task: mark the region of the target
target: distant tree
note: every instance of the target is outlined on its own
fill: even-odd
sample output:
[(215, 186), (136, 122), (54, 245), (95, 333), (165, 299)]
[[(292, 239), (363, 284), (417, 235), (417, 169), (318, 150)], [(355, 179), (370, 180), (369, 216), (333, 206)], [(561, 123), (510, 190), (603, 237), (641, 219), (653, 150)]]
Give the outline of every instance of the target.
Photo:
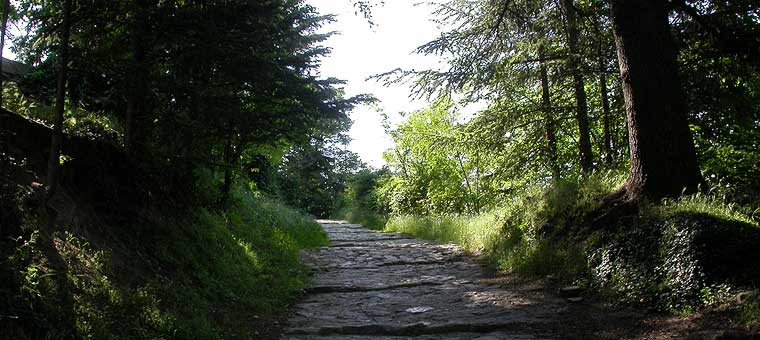
[(365, 167), (359, 159), (358, 155), (337, 145), (325, 144), (321, 141), (315, 141), (310, 145), (295, 147), (285, 156), (278, 170), (279, 180), (279, 192), (287, 203), (292, 206), (303, 210), (317, 217), (330, 217), (340, 205), (339, 197), (345, 190), (349, 177)]
[[(2, 76), (3, 69), (2, 68), (3, 50), (4, 52), (7, 30), (7, 25), (9, 17), (10, 5), (10, 0), (4, 0), (3, 3), (2, 25), (0, 29), (0, 76)], [(0, 108), (3, 104), (3, 92), (4, 88), (2, 79), (0, 79)]]
[(585, 173), (591, 172), (593, 168), (593, 154), (591, 142), (588, 112), (588, 105), (583, 72), (583, 59), (581, 55), (579, 43), (580, 35), (577, 15), (577, 9), (573, 0), (561, 0), (560, 2), (565, 21), (565, 27), (567, 38), (567, 48), (570, 56), (566, 59), (567, 68), (572, 75), (573, 89), (575, 100), (575, 115), (579, 133), (578, 138), (581, 171)]
[[(488, 121), (481, 130), (490, 129), (494, 139), (508, 131), (526, 128), (530, 130), (530, 138), (521, 139), (528, 154), (520, 155), (524, 161), (543, 166), (543, 171), (531, 171), (537, 176), (559, 178), (563, 171), (589, 173), (594, 166), (594, 144), (592, 140), (598, 127), (591, 117), (587, 88), (592, 88), (586, 80), (596, 76), (597, 71), (587, 61), (592, 54), (595, 61), (599, 54), (590, 52), (591, 41), (610, 41), (611, 31), (598, 29), (591, 34), (589, 30), (589, 17), (594, 18), (600, 15), (598, 2), (564, 0), (556, 2), (522, 1), (483, 1), (448, 1), (438, 6), (434, 13), (442, 26), (453, 27), (417, 49), (420, 54), (442, 56), (448, 63), (439, 70), (397, 70), (378, 76), (390, 84), (396, 79), (412, 79), (415, 94), (427, 96), (443, 95), (452, 92), (464, 101), (488, 103), (492, 107), (479, 113), (482, 122)], [(575, 120), (574, 126), (562, 123), (569, 119)], [(610, 132), (614, 123), (621, 124), (620, 120), (610, 120)]]

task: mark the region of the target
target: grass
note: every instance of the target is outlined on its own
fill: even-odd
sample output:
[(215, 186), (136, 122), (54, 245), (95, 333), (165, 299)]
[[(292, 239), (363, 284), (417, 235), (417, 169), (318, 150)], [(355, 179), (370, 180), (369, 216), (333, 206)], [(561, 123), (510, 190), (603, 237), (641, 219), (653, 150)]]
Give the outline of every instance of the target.
[(548, 188), (536, 188), (525, 190), (502, 203), (491, 211), (474, 216), (415, 216), (407, 215), (390, 217), (383, 230), (407, 233), (418, 237), (455, 243), (472, 252), (482, 254), (484, 259), (493, 267), (502, 271), (538, 276), (552, 274), (567, 278), (575, 277), (580, 272), (585, 270), (586, 262), (581, 249), (576, 245), (566, 242), (559, 243), (544, 238), (541, 234), (572, 224), (582, 219), (586, 213), (596, 208), (601, 197), (621, 184), (624, 179), (620, 174), (604, 173), (585, 180), (566, 180)]
[(394, 216), (389, 219), (384, 227), (384, 231), (407, 233), (421, 238), (456, 243), (466, 250), (475, 253), (479, 253), (486, 249), (487, 245), (491, 244), (499, 234), (503, 220), (495, 212), (476, 216), (458, 216), (454, 215), (444, 216), (416, 216), (410, 215)]
[(760, 208), (754, 210), (731, 203), (728, 203), (724, 200), (716, 195), (711, 195), (699, 193), (691, 195), (684, 196), (674, 200), (665, 200), (661, 206), (653, 207), (659, 215), (669, 215), (681, 213), (700, 214), (706, 214), (723, 220), (743, 223), (760, 227), (756, 217), (758, 212), (760, 212)]
[(347, 208), (339, 211), (334, 215), (339, 219), (345, 220), (351, 223), (360, 224), (368, 228), (376, 230), (383, 230), (383, 229), (388, 221), (388, 217), (374, 212), (365, 211), (354, 208)]
[[(685, 313), (727, 303), (737, 291), (756, 291), (758, 256), (755, 249), (760, 248), (760, 227), (754, 217), (756, 212), (724, 201), (715, 194), (697, 194), (642, 206), (638, 214), (596, 231), (581, 228), (588, 213), (598, 208), (602, 197), (622, 185), (625, 176), (612, 173), (596, 175), (586, 179), (566, 180), (549, 187), (523, 191), (490, 211), (476, 216), (424, 216), (402, 215), (390, 217), (382, 230), (411, 234), (422, 238), (457, 243), (466, 250), (482, 255), (488, 264), (498, 270), (534, 277), (555, 276), (563, 281), (578, 284), (618, 302), (678, 313)], [(741, 324), (756, 324), (759, 319), (757, 299), (751, 299), (740, 307)]]
[[(30, 225), (24, 226), (18, 239), (1, 243), (0, 296), (5, 304), (0, 319), (0, 332), (18, 339), (47, 338), (66, 339), (71, 338), (84, 339), (165, 338), (198, 339), (249, 338), (265, 333), (269, 318), (284, 311), (296, 299), (307, 282), (308, 276), (299, 261), (299, 249), (325, 245), (328, 239), (319, 226), (306, 216), (273, 200), (241, 191), (232, 208), (224, 213), (202, 209), (194, 211), (164, 212), (145, 225), (123, 226), (69, 226), (51, 236), (52, 252), (45, 249), (48, 242)], [(65, 265), (65, 272), (53, 264), (57, 256)]]

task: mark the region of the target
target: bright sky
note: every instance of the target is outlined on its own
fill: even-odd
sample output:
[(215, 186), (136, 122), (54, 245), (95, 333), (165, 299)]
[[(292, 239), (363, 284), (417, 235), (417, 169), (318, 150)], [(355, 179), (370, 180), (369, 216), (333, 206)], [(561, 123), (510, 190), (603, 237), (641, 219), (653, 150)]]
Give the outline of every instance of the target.
[[(325, 44), (332, 49), (332, 54), (322, 61), (321, 74), (326, 77), (330, 76), (346, 80), (345, 90), (347, 96), (365, 93), (371, 94), (380, 100), (379, 108), (390, 116), (393, 122), (398, 121), (398, 112), (410, 112), (427, 107), (426, 101), (411, 101), (409, 87), (402, 84), (388, 88), (373, 80), (366, 80), (369, 76), (389, 71), (397, 68), (412, 69), (422, 69), (433, 68), (437, 66), (436, 58), (412, 54), (414, 48), (435, 38), (441, 32), (430, 20), (433, 7), (427, 3), (418, 5), (416, 0), (385, 0), (384, 5), (374, 7), (372, 13), (375, 26), (371, 28), (361, 13), (356, 13), (351, 0), (308, 0), (323, 14), (337, 14), (337, 21), (327, 26), (324, 31), (337, 31), (341, 33), (330, 38)], [(385, 163), (382, 157), (383, 152), (393, 146), (390, 138), (386, 136), (382, 124), (382, 119), (377, 107), (364, 106), (355, 109), (351, 116), (354, 121), (350, 134), (352, 141), (348, 148), (359, 154), (364, 162), (375, 167), (380, 167)]]

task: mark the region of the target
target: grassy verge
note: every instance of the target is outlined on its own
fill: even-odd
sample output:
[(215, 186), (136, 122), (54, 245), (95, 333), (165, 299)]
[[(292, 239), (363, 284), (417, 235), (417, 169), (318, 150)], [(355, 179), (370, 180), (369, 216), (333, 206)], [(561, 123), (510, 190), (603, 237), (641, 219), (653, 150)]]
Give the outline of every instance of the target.
[[(0, 318), (0, 332), (16, 339), (39, 338), (128, 339), (165, 338), (190, 339), (257, 338), (266, 334), (271, 326), (269, 318), (285, 310), (306, 284), (307, 274), (299, 262), (299, 249), (327, 244), (327, 237), (318, 226), (306, 216), (269, 199), (241, 192), (232, 208), (223, 213), (201, 209), (192, 211), (162, 212), (138, 225), (72, 225), (43, 238), (29, 218), (13, 238), (0, 241), (0, 295), (3, 308)], [(99, 216), (88, 216), (89, 221), (96, 221)], [(54, 265), (58, 260), (66, 266)]]
[(555, 274), (569, 279), (574, 277), (585, 268), (583, 249), (569, 240), (550, 239), (548, 234), (558, 232), (561, 228), (577, 223), (590, 211), (598, 207), (599, 199), (622, 182), (622, 177), (606, 174), (582, 181), (564, 181), (550, 188), (538, 188), (524, 191), (503, 202), (500, 206), (488, 212), (474, 216), (392, 216), (388, 221), (384, 230), (407, 233), (424, 238), (457, 243), (466, 250), (482, 254), (489, 264), (498, 270), (529, 275), (540, 275)]
[(388, 217), (373, 212), (369, 212), (363, 211), (356, 209), (346, 209), (342, 211), (339, 211), (336, 215), (338, 219), (346, 220), (351, 223), (360, 224), (368, 228), (376, 230), (383, 230), (383, 229), (388, 221)]
[[(383, 230), (407, 233), (418, 237), (457, 243), (467, 250), (480, 253), (489, 264), (498, 270), (539, 277), (551, 274), (567, 282), (574, 282), (615, 301), (678, 313), (730, 305), (738, 319), (745, 324), (757, 323), (760, 318), (757, 306), (756, 284), (760, 271), (760, 257), (755, 249), (760, 249), (760, 228), (752, 212), (724, 202), (712, 196), (700, 194), (643, 206), (637, 214), (595, 229), (585, 228), (587, 214), (598, 207), (601, 197), (621, 184), (623, 177), (607, 175), (576, 181), (565, 181), (550, 188), (524, 191), (490, 212), (474, 216), (391, 216)], [(738, 306), (731, 303), (739, 293), (746, 295), (745, 302)]]

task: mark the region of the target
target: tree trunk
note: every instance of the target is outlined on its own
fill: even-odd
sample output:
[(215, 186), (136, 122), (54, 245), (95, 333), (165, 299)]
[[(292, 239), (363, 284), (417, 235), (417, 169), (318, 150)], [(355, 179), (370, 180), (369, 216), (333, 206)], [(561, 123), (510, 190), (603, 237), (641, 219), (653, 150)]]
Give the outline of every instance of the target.
[(576, 103), (576, 119), (579, 131), (579, 145), (580, 163), (582, 172), (587, 173), (591, 172), (593, 168), (593, 155), (590, 136), (590, 131), (588, 117), (588, 112), (587, 95), (585, 91), (585, 87), (584, 78), (582, 74), (580, 52), (578, 46), (579, 34), (576, 16), (576, 11), (572, 0), (561, 0), (562, 8), (566, 18), (568, 41), (568, 47), (570, 54), (568, 61), (568, 67), (572, 74), (574, 91)]
[(10, 0), (4, 0), (3, 9), (2, 26), (0, 29), (1, 33), (0, 40), (0, 107), (4, 106), (3, 105), (3, 94), (4, 90), (3, 81), (4, 81), (3, 77), (2, 58), (5, 45), (5, 40), (7, 28), (7, 23), (9, 15), (10, 5)]
[(472, 206), (469, 212), (476, 215), (480, 213), (480, 205), (478, 201), (477, 194), (474, 192), (473, 187), (469, 179), (469, 174), (464, 166), (461, 153), (457, 153), (457, 158), (461, 171), (462, 177), (464, 181), (466, 191), (466, 195), (469, 196)]
[(545, 56), (544, 48), (542, 45), (539, 49), (539, 58), (540, 78), (542, 93), (542, 102), (541, 107), (545, 117), (545, 129), (546, 151), (547, 157), (552, 174), (553, 180), (558, 181), (561, 177), (561, 171), (558, 163), (556, 134), (554, 114), (551, 105), (550, 90), (549, 85), (547, 68), (544, 60)]
[(142, 137), (145, 133), (145, 125), (140, 116), (145, 112), (145, 99), (147, 88), (145, 61), (145, 33), (147, 5), (144, 1), (138, 1), (138, 7), (135, 21), (131, 36), (133, 53), (133, 59), (132, 70), (128, 76), (129, 82), (129, 86), (125, 119), (125, 145), (128, 153), (134, 156), (138, 154), (141, 150), (143, 142)]
[(229, 199), (230, 194), (232, 185), (232, 152), (233, 154), (232, 145), (232, 138), (230, 137), (225, 145), (224, 152), (224, 163), (225, 167), (224, 172), (224, 181), (222, 186), (220, 204), (223, 208), (226, 206)]
[(613, 99), (615, 104), (614, 113), (616, 115), (622, 115), (626, 117), (625, 120), (626, 123), (621, 128), (617, 129), (612, 125), (613, 139), (613, 150), (618, 150), (622, 154), (630, 154), (629, 141), (629, 136), (627, 124), (627, 118), (625, 110), (625, 101), (623, 91), (622, 79), (619, 80), (611, 90), (613, 95), (611, 99)]
[(60, 36), (60, 49), (58, 58), (59, 64), (54, 122), (52, 134), (50, 152), (47, 166), (46, 187), (46, 204), (56, 191), (60, 176), (60, 158), (63, 139), (62, 125), (65, 106), (66, 88), (68, 61), (68, 49), (70, 30), (71, 0), (64, 0), (63, 15)]
[(611, 121), (610, 123), (611, 113), (610, 104), (608, 95), (607, 80), (605, 70), (602, 68), (600, 75), (600, 80), (599, 78), (603, 113), (603, 148), (605, 155), (605, 161), (607, 165), (611, 165), (613, 161), (613, 152), (611, 132)]
[(611, 10), (628, 120), (631, 168), (629, 178), (625, 185), (627, 200), (657, 199), (679, 195), (683, 192), (695, 192), (703, 182), (698, 165), (694, 145), (688, 124), (685, 98), (682, 92), (677, 70), (676, 52), (668, 22), (667, 2), (659, 0), (611, 0)]

